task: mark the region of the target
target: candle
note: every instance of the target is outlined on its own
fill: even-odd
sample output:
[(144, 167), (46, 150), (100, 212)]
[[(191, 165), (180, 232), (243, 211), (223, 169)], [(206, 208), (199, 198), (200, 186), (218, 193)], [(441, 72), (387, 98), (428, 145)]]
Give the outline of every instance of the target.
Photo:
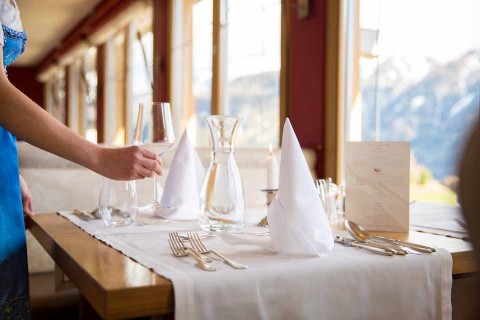
[(267, 189), (278, 189), (279, 173), (279, 168), (278, 163), (276, 158), (273, 154), (273, 150), (272, 145), (273, 144), (269, 143), (269, 153), (266, 159), (267, 165)]

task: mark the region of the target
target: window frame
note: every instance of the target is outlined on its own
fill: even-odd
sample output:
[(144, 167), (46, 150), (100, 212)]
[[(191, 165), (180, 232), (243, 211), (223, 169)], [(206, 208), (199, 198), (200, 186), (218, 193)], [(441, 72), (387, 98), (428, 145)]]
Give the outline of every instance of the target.
[[(324, 157), (324, 173), (326, 177), (330, 177), (335, 181), (343, 181), (343, 172), (342, 168), (343, 160), (343, 143), (344, 135), (343, 131), (344, 121), (344, 117), (343, 104), (344, 98), (342, 90), (344, 80), (344, 67), (343, 63), (345, 58), (343, 54), (344, 29), (343, 24), (345, 20), (343, 16), (344, 0), (327, 0), (326, 42), (325, 103), (325, 134)], [(352, 0), (357, 2), (359, 0)]]
[[(66, 69), (68, 88), (66, 100), (68, 118), (66, 122), (79, 134), (85, 136), (86, 122), (85, 81), (82, 77), (82, 73), (85, 67), (85, 55), (88, 48), (95, 47), (97, 51), (97, 58), (96, 67), (98, 80), (97, 85), (97, 142), (111, 143), (108, 135), (110, 123), (108, 107), (111, 103), (112, 97), (110, 85), (108, 81), (111, 65), (107, 60), (110, 50), (108, 42), (110, 37), (94, 34), (79, 42), (79, 48), (73, 50), (75, 58), (64, 64)], [(153, 101), (165, 101), (170, 102), (175, 95), (174, 91), (172, 67), (173, 58), (172, 52), (174, 33), (174, 0), (151, 0), (151, 5), (153, 41), (153, 70), (152, 74), (153, 86)], [(226, 67), (222, 49), (225, 44), (225, 38), (222, 34), (222, 30), (225, 26), (221, 15), (225, 15), (225, 0), (212, 0), (213, 5), (212, 64), (212, 80), (210, 114), (220, 114), (223, 98), (225, 84), (222, 76)], [(283, 124), (289, 113), (289, 81), (288, 77), (290, 41), (288, 36), (289, 32), (290, 6), (287, 0), (281, 0), (280, 35), (279, 109), (279, 140), (281, 144)], [(125, 143), (128, 143), (130, 128), (134, 124), (134, 120), (129, 119), (131, 105), (131, 77), (129, 67), (132, 51), (132, 42), (135, 38), (131, 20), (126, 27), (127, 46), (125, 86), (126, 90), (124, 123), (125, 127)], [(182, 110), (174, 110), (176, 121), (175, 125), (177, 129), (182, 130), (189, 124), (184, 119), (191, 114), (193, 106), (193, 94), (191, 85), (185, 92), (189, 92), (192, 96), (182, 98)], [(182, 63), (187, 63), (182, 75), (188, 79), (182, 79), (182, 85), (188, 85), (192, 79), (192, 52), (182, 56)], [(191, 7), (197, 0), (183, 1), (183, 8), (192, 19), (192, 11)], [(51, 111), (51, 99), (45, 94), (46, 109)], [(46, 94), (51, 91), (49, 78), (44, 83)], [(186, 36), (191, 38), (191, 24)], [(126, 25), (122, 23), (121, 30)], [(123, 17), (123, 21), (130, 19)]]
[[(226, 59), (223, 51), (226, 39), (224, 32), (225, 24), (225, 8), (221, 8), (226, 4), (226, 0), (212, 0), (212, 5), (213, 9), (212, 16), (212, 76), (210, 114), (217, 115), (222, 113), (222, 105), (224, 101), (224, 92), (226, 83), (224, 77), (227, 66), (225, 65)], [(279, 143), (281, 144), (283, 125), (289, 113), (289, 80), (288, 76), (289, 64), (290, 40), (288, 36), (290, 29), (289, 23), (291, 10), (287, 0), (281, 0), (280, 35), (280, 61), (279, 84)], [(181, 114), (178, 125), (179, 130), (185, 129), (193, 112), (193, 92), (192, 88), (193, 74), (193, 46), (190, 46), (188, 50), (182, 54), (182, 65), (183, 69), (180, 78), (187, 77), (187, 80), (176, 81), (185, 87), (179, 89), (172, 85), (168, 85), (171, 90), (169, 97), (181, 99), (181, 105), (187, 110), (173, 110)], [(184, 20), (183, 24), (188, 26), (182, 30), (182, 39), (193, 39), (192, 24), (193, 15), (192, 12), (192, 7), (198, 0), (183, 1), (181, 13)], [(175, 6), (170, 4), (169, 14), (170, 30), (174, 30), (175, 18)], [(172, 53), (175, 45), (173, 42), (174, 34), (169, 34), (169, 40), (168, 60), (172, 62)], [(175, 75), (170, 74), (169, 81), (172, 84), (176, 82)], [(177, 90), (186, 93), (181, 98)], [(176, 0), (170, 0), (169, 4)]]

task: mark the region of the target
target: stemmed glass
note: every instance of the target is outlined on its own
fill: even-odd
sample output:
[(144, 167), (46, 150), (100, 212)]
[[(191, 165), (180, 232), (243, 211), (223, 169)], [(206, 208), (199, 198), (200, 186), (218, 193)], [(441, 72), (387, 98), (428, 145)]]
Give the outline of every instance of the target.
[[(146, 104), (142, 103), (139, 106), (134, 137), (134, 144), (147, 149), (161, 156), (168, 151), (173, 149), (175, 144), (175, 135), (172, 121), (170, 104), (163, 102), (154, 102)], [(154, 199), (151, 203), (144, 207), (140, 208), (141, 211), (152, 213), (156, 216), (161, 216), (161, 214), (174, 208), (161, 204), (157, 190), (156, 174), (154, 173), (153, 181), (154, 183)]]

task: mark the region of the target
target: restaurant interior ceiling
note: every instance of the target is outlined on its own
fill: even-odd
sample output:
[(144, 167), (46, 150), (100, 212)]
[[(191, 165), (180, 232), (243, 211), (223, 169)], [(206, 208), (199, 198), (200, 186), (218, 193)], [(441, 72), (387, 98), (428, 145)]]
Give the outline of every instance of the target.
[(17, 2), (20, 10), (23, 26), (28, 35), (28, 40), (27, 44), (28, 50), (15, 62), (15, 66), (36, 66), (51, 50), (57, 46), (67, 33), (89, 14), (102, 0), (65, 0), (61, 1), (55, 0), (18, 0)]

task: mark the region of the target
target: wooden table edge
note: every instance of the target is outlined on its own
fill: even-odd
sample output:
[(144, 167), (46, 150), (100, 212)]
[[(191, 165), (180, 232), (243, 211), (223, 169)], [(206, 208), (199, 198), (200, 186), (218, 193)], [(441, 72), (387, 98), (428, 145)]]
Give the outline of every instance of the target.
[(454, 279), (467, 277), (474, 276), (479, 276), (479, 270), (477, 260), (478, 262), (476, 255), (474, 251), (463, 251), (451, 253), (453, 262), (452, 271), (452, 275)]
[[(450, 252), (452, 256), (452, 276), (454, 279), (478, 275), (480, 269), (479, 268), (477, 262), (477, 258), (471, 242), (461, 239), (412, 230), (407, 233), (383, 232), (372, 232), (372, 234), (379, 235), (389, 238), (393, 238), (405, 241), (415, 242), (420, 244), (442, 248)], [(424, 242), (416, 240), (421, 238), (426, 241)], [(412, 236), (414, 240), (411, 239)]]
[[(102, 242), (92, 237), (75, 225), (60, 215), (53, 213), (47, 214), (39, 214), (32, 218), (28, 218), (31, 225), (30, 230), (34, 236), (52, 258), (79, 289), (100, 316), (106, 319), (115, 318), (136, 317), (152, 315), (164, 314), (173, 312), (174, 307), (173, 286), (171, 282), (150, 270), (150, 272), (167, 281), (168, 285), (158, 285), (159, 292), (168, 292), (169, 297), (167, 299), (168, 303), (161, 305), (157, 305), (153, 308), (147, 308), (143, 310), (127, 310), (127, 308), (120, 310), (108, 310), (108, 302), (124, 296), (124, 292), (112, 290), (108, 291), (104, 288), (91, 275), (89, 280), (96, 290), (89, 289), (80, 278), (78, 274), (83, 271), (80, 265), (76, 263), (66, 250), (54, 240), (50, 234), (36, 221), (36, 216), (56, 216), (64, 221), (75, 230), (78, 230), (78, 235), (90, 238), (98, 242), (103, 246), (123, 256), (122, 253)], [(471, 249), (463, 249), (459, 251), (450, 251), (453, 260), (452, 273), (453, 278), (462, 278), (478, 274), (479, 269), (477, 263), (475, 252)], [(143, 286), (128, 290), (130, 294), (136, 292), (142, 293)], [(409, 231), (413, 234), (417, 231)], [(443, 236), (434, 236), (436, 237), (443, 238)], [(100, 299), (97, 298), (100, 292)], [(142, 268), (147, 268), (139, 264)], [(133, 263), (139, 263), (132, 260)], [(464, 240), (455, 239), (459, 241)], [(431, 245), (427, 243), (422, 244)]]
[[(28, 217), (31, 233), (55, 262), (76, 286), (84, 297), (103, 319), (121, 319), (166, 314), (172, 313), (174, 309), (173, 284), (169, 280), (131, 259), (133, 263), (135, 263), (148, 270), (154, 275), (164, 279), (167, 284), (156, 285), (157, 294), (167, 294), (167, 303), (161, 304), (157, 304), (153, 307), (141, 309), (131, 310), (128, 307), (121, 310), (108, 310), (108, 302), (121, 297), (125, 299), (125, 293), (120, 290), (114, 290), (108, 291), (91, 275), (85, 272), (82, 268), (69, 254), (35, 219), (40, 216), (56, 216), (78, 230), (79, 234), (89, 237), (100, 243), (100, 245), (104, 246), (120, 255), (124, 254), (102, 242), (92, 237), (75, 225), (63, 217), (55, 213), (48, 213), (46, 214), (38, 214), (33, 217)], [(142, 290), (152, 286), (140, 286), (129, 290), (129, 296), (136, 295), (142, 296)], [(82, 273), (88, 275), (87, 279), (79, 277)], [(86, 279), (89, 282), (87, 287)], [(155, 297), (150, 298), (155, 299)]]

